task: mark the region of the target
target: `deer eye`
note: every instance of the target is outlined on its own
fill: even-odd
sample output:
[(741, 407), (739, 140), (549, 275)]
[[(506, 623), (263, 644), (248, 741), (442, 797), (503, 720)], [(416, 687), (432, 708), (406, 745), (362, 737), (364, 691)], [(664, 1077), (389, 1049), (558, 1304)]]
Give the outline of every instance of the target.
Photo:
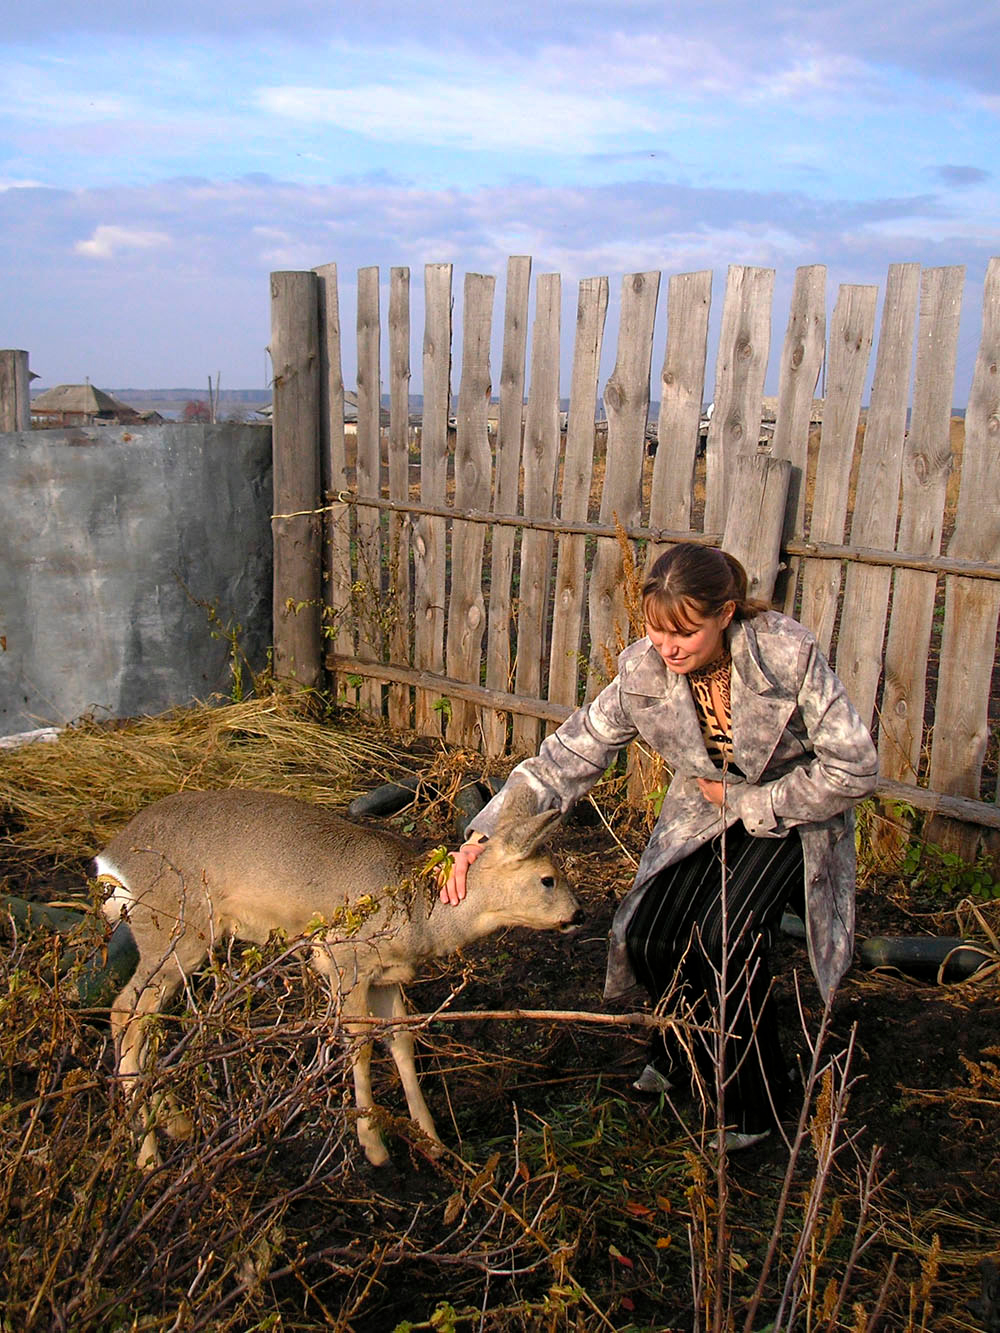
[(555, 878), (552, 876), (543, 876), (541, 879), (542, 886), (548, 888), (553, 888), (555, 884)]

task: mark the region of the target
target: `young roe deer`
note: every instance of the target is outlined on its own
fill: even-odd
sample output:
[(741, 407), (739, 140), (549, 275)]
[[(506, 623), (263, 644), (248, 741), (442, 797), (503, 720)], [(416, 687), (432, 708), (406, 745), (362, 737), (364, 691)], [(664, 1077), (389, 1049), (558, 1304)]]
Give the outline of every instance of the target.
[[(424, 960), (449, 954), (505, 926), (568, 929), (583, 919), (579, 904), (557, 868), (540, 847), (559, 818), (559, 811), (525, 814), (511, 792), (505, 819), (470, 870), (468, 896), (454, 907), (415, 886), (422, 855), (401, 837), (353, 824), (322, 808), (279, 794), (239, 789), (179, 793), (157, 801), (137, 814), (95, 859), (99, 880), (113, 889), (102, 907), (109, 920), (127, 919), (140, 955), (137, 970), (113, 1002), (111, 1018), (120, 1075), (130, 1093), (144, 1069), (144, 1020), (162, 1010), (189, 975), (201, 968), (215, 942), (227, 937), (262, 943), (277, 929), (292, 938), (313, 930), (309, 962), (340, 994), (346, 1031), (352, 1016), (400, 1017), (406, 1012), (400, 985), (413, 979)], [(352, 1058), (359, 1140), (370, 1162), (379, 1166), (389, 1160), (385, 1144), (371, 1117), (370, 1042), (360, 1042)], [(412, 1033), (399, 1025), (387, 1037), (412, 1117), (436, 1144), (442, 1144), (417, 1082)], [(139, 1153), (141, 1166), (160, 1162), (153, 1125), (147, 1121)], [(177, 1139), (191, 1134), (190, 1122), (173, 1107), (166, 1132)]]

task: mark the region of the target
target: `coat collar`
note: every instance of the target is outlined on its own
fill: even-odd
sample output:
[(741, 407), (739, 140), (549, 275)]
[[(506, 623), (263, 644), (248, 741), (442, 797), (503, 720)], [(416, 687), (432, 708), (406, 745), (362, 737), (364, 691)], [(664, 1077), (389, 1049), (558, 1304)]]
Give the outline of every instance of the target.
[[(766, 766), (796, 706), (795, 694), (789, 694), (767, 669), (755, 620), (733, 623), (726, 632), (732, 658), (732, 695), (734, 762), (750, 782), (756, 782)], [(634, 643), (623, 657), (621, 689), (628, 695), (636, 696), (633, 707), (641, 711), (653, 708), (661, 710), (658, 728), (670, 750), (663, 757), (683, 762), (687, 770), (697, 776), (710, 776), (717, 772), (708, 755), (687, 681), (668, 670), (647, 637)], [(756, 619), (764, 622), (766, 614)]]

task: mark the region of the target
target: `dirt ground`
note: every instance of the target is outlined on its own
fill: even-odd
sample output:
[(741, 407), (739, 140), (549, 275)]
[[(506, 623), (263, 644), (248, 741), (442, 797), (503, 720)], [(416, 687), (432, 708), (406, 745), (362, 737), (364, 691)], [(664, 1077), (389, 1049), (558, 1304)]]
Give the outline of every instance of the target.
[[(1000, 1257), (1000, 987), (997, 973), (959, 985), (943, 985), (890, 971), (873, 972), (854, 967), (834, 1004), (832, 1046), (843, 1045), (856, 1033), (849, 1126), (861, 1158), (880, 1146), (885, 1230), (874, 1252), (906, 1251), (911, 1276), (919, 1270), (919, 1256), (939, 1247), (940, 1293), (929, 1323), (891, 1321), (885, 1328), (951, 1330), (991, 1327), (968, 1309), (980, 1290), (979, 1263), (986, 1256)], [(480, 1051), (486, 1063), (453, 1070), (431, 1096), (444, 1136), (501, 1133), (516, 1115), (545, 1122), (569, 1098), (621, 1114), (624, 1134), (670, 1142), (676, 1137), (668, 1111), (631, 1092), (630, 1082), (642, 1063), (642, 1041), (625, 1030), (566, 1025), (547, 1034), (514, 1025), (458, 1023), (449, 1036)], [(561, 833), (557, 850), (588, 914), (585, 928), (574, 938), (533, 937), (516, 930), (482, 945), (465, 960), (466, 978), (458, 1009), (542, 1009), (600, 1012), (606, 941), (613, 908), (628, 885), (645, 834), (637, 821), (611, 819), (614, 833), (586, 806)], [(869, 876), (858, 891), (858, 939), (879, 934), (956, 934), (955, 902), (940, 893), (912, 890), (897, 877)], [(789, 1057), (807, 1058), (807, 1032), (815, 1031), (821, 1010), (801, 941), (782, 935), (773, 954), (786, 1049)], [(78, 889), (86, 864), (17, 855), (0, 860), (9, 893), (52, 901)], [(633, 1289), (613, 1317), (613, 1328), (689, 1328), (683, 1292), (667, 1314), (664, 1294)], [(786, 1155), (777, 1139), (734, 1167), (738, 1211), (780, 1179)], [(433, 1180), (402, 1170), (380, 1178), (367, 1207), (397, 1208), (415, 1197), (438, 1204)], [(403, 1315), (412, 1318), (413, 1290), (384, 1295), (346, 1326), (359, 1333), (394, 1328)], [(409, 991), (413, 1008), (426, 1013), (442, 1002), (455, 980), (453, 969), (439, 968)], [(429, 844), (454, 838), (439, 810), (413, 830)], [(414, 824), (412, 809), (384, 821), (398, 828)], [(399, 1090), (388, 1086), (384, 1094), (391, 1103)]]

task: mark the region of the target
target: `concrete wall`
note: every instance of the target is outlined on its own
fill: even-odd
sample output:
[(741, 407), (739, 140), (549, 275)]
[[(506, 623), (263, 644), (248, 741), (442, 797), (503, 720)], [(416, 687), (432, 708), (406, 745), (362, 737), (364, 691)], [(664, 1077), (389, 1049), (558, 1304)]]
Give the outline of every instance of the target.
[(132, 716), (160, 711), (230, 689), (229, 646), (212, 636), (204, 603), (215, 605), (223, 622), (242, 624), (241, 643), (255, 667), (263, 665), (271, 638), (271, 439), (269, 426), (173, 426), (33, 430), (0, 435), (0, 735), (71, 721), (83, 715)]

